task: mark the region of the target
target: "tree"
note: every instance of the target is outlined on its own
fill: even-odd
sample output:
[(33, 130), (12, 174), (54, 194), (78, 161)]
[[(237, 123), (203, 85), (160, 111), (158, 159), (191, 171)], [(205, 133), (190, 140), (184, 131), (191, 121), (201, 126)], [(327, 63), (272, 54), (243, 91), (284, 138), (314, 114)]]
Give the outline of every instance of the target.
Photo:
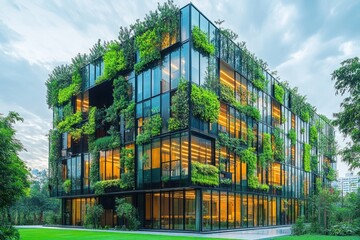
[(339, 152), (342, 157), (343, 161), (347, 163), (350, 167), (350, 169), (355, 169), (360, 167), (360, 121), (357, 119), (360, 119), (360, 62), (358, 57), (345, 60), (341, 63), (341, 67), (332, 73), (332, 78), (335, 82), (336, 95), (346, 96), (345, 97), (340, 105), (343, 111), (334, 114), (335, 120), (333, 121), (334, 125), (338, 127), (340, 132), (351, 139), (351, 142), (347, 143), (346, 147)]
[(100, 219), (104, 212), (104, 209), (102, 205), (100, 204), (96, 204), (92, 205), (86, 205), (86, 213), (84, 221), (84, 226), (88, 228), (96, 228), (96, 229), (100, 227)]
[(118, 216), (124, 218), (126, 224), (123, 224), (130, 230), (134, 230), (138, 229), (140, 225), (140, 220), (139, 222), (138, 217), (137, 210), (131, 203), (127, 202), (125, 198), (117, 198), (116, 201), (116, 212)]
[(29, 172), (24, 162), (20, 159), (18, 155), (19, 151), (24, 149), (22, 145), (15, 137), (15, 131), (13, 127), (13, 124), (18, 121), (23, 121), (19, 114), (14, 112), (9, 112), (8, 116), (4, 117), (0, 117), (0, 186), (0, 211), (2, 211), (16, 202), (21, 196), (25, 195), (25, 191), (29, 186), (28, 178)]

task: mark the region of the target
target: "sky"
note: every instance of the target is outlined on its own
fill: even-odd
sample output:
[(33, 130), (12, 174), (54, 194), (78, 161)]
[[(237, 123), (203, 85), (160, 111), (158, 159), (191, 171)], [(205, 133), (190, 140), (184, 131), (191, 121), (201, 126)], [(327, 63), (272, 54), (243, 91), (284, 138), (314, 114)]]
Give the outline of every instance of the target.
[[(148, 0), (121, 1), (117, 0), (100, 1), (90, 0), (33, 0), (0, 0), (0, 113), (6, 114), (10, 111), (17, 111), (26, 121), (16, 124), (17, 137), (24, 145), (27, 151), (21, 152), (21, 156), (31, 168), (43, 169), (47, 168), (48, 146), (48, 133), (52, 125), (52, 113), (46, 104), (46, 89), (45, 85), (48, 75), (55, 66), (71, 62), (71, 58), (78, 53), (89, 53), (89, 50), (98, 39), (109, 41), (117, 38), (119, 27), (131, 24), (137, 19), (143, 19), (146, 13), (155, 9), (158, 1)], [(231, 29), (239, 35), (238, 41), (245, 41), (249, 50), (267, 62), (271, 70), (277, 70), (281, 79), (289, 82), (292, 87), (297, 86), (301, 95), (306, 95), (309, 102), (317, 108), (318, 112), (332, 119), (332, 113), (340, 111), (341, 96), (335, 96), (334, 83), (331, 79), (331, 73), (340, 66), (342, 60), (360, 55), (360, 1), (352, 0), (295, 1), (211, 0), (193, 0), (192, 3), (212, 21), (225, 20), (223, 26)], [(348, 167), (338, 158), (339, 175), (344, 176)], [(344, 146), (344, 138), (337, 132), (337, 140), (340, 146)], [(174, 2), (180, 7), (187, 5), (188, 1), (179, 0)]]

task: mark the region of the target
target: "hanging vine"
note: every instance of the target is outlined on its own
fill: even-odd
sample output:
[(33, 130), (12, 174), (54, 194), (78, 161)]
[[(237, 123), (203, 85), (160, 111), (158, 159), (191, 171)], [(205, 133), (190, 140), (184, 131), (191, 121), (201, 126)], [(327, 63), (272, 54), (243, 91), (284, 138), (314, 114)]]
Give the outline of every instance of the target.
[(177, 89), (171, 100), (171, 110), (172, 116), (169, 120), (168, 125), (170, 131), (172, 131), (185, 128), (188, 126), (189, 116), (189, 106), (188, 102), (189, 102), (188, 90), (189, 82), (183, 79), (181, 79)]

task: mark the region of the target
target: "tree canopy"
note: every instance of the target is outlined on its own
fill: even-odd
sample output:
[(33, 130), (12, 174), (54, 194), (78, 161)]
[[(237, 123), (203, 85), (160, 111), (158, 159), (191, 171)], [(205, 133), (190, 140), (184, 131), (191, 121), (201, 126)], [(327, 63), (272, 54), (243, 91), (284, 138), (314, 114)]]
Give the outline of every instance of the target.
[(0, 210), (10, 206), (18, 200), (21, 196), (25, 194), (26, 188), (27, 190), (29, 186), (28, 177), (29, 173), (27, 168), (24, 162), (20, 159), (18, 155), (19, 151), (23, 150), (23, 146), (15, 137), (15, 131), (12, 125), (17, 121), (23, 121), (19, 114), (14, 112), (11, 112), (5, 117), (0, 116), (0, 185)]
[(346, 144), (346, 147), (339, 152), (342, 156), (343, 161), (347, 163), (352, 170), (360, 167), (360, 62), (358, 57), (345, 60), (341, 63), (341, 67), (332, 73), (332, 78), (335, 82), (336, 95), (345, 96), (340, 106), (342, 111), (334, 114), (335, 120), (333, 121), (334, 125), (338, 127), (340, 132), (352, 140)]

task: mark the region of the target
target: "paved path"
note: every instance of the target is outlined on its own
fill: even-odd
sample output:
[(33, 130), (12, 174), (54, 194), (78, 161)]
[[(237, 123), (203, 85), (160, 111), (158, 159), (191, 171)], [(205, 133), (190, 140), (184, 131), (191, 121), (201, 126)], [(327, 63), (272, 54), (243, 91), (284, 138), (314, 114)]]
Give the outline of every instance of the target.
[(101, 231), (112, 232), (132, 233), (141, 234), (152, 234), (156, 235), (177, 236), (185, 236), (203, 238), (213, 238), (236, 239), (252, 240), (259, 239), (271, 239), (275, 237), (290, 235), (291, 231), (290, 227), (272, 228), (268, 228), (252, 230), (246, 230), (226, 232), (212, 233), (190, 233), (186, 232), (182, 233), (180, 232), (158, 231), (130, 231), (132, 232), (126, 231), (105, 230), (87, 229), (80, 228), (62, 227), (49, 227), (37, 225), (35, 226), (15, 226), (18, 228), (33, 228), (56, 229), (62, 229), (78, 231), (88, 231), (103, 232)]

